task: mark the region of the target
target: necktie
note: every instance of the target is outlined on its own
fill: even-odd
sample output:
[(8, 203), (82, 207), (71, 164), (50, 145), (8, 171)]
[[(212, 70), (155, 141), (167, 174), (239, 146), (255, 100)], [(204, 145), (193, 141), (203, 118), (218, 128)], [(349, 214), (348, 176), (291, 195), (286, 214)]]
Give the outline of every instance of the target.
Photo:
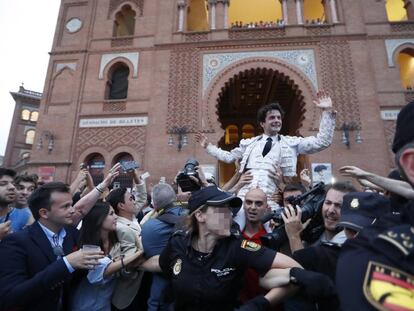
[(272, 147), (272, 138), (268, 137), (267, 140), (267, 141), (262, 152), (262, 156), (265, 157), (271, 149)]

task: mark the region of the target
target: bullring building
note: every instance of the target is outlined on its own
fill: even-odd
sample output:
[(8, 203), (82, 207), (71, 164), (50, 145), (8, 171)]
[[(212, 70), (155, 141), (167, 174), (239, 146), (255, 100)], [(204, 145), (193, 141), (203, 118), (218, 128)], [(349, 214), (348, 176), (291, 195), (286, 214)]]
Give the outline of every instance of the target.
[[(261, 134), (255, 119), (258, 107), (273, 101), (279, 102), (286, 112), (282, 130), (283, 134), (307, 136), (316, 134), (320, 116), (311, 102), (319, 89), (331, 93), (338, 116), (333, 145), (322, 153), (299, 157), (298, 169), (318, 164), (331, 164), (333, 175), (341, 165), (352, 164), (385, 175), (393, 165), (391, 146), (397, 112), (414, 97), (414, 0), (130, 0), (62, 0), (28, 166), (31, 172), (47, 171), (57, 180), (70, 181), (82, 163), (88, 163), (97, 182), (116, 161), (135, 159), (150, 175), (153, 182), (165, 175), (170, 182), (189, 157), (194, 157), (204, 166), (215, 174), (221, 183), (231, 178), (234, 168), (209, 156), (194, 140), (194, 133), (201, 130), (214, 142), (228, 150), (236, 146), (241, 139)], [(129, 183), (124, 175), (120, 182)]]

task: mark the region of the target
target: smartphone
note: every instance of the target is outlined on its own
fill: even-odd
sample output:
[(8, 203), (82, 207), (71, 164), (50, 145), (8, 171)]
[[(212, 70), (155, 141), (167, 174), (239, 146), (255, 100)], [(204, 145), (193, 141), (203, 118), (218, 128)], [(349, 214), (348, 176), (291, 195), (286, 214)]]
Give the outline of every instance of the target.
[(136, 161), (124, 161), (120, 163), (122, 168), (125, 171), (123, 172), (128, 172), (132, 171), (140, 166), (138, 164)]

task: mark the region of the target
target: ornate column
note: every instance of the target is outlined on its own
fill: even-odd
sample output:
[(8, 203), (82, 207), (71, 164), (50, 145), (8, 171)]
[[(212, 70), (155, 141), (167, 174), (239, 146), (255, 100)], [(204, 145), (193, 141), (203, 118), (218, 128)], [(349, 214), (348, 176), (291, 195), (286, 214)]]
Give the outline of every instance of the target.
[(407, 15), (408, 20), (414, 20), (414, 7), (413, 0), (404, 0), (404, 8), (406, 9)]
[(336, 5), (336, 1), (334, 0), (329, 0), (330, 4), (331, 20), (332, 23), (334, 24), (339, 22), (337, 12)]
[(281, 0), (282, 6), (283, 19), (286, 25), (289, 23), (288, 13), (287, 4), (287, 0)]
[(177, 4), (178, 8), (178, 32), (182, 32), (184, 31), (185, 15), (186, 1), (184, 0), (178, 0)]
[(302, 10), (303, 4), (303, 0), (295, 0), (296, 4), (296, 12), (297, 24), (302, 25), (303, 23), (303, 14)]
[(216, 22), (216, 29), (223, 29), (227, 28), (227, 25), (224, 23), (227, 22), (227, 14), (228, 0), (216, 0), (216, 8), (215, 12)]
[(216, 10), (217, 0), (208, 0), (209, 19), (210, 30), (215, 30), (216, 28)]
[(228, 29), (229, 28), (228, 15), (228, 11), (230, 4), (230, 0), (221, 0), (223, 1), (224, 9), (224, 22), (223, 20), (224, 26), (223, 24), (224, 28), (224, 29)]

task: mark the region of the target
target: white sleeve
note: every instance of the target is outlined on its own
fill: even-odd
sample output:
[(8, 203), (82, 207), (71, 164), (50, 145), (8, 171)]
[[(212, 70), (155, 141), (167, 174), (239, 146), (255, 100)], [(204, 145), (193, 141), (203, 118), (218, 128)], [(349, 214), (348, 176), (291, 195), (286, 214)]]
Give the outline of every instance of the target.
[(236, 161), (237, 159), (241, 159), (246, 148), (241, 146), (237, 147), (230, 151), (226, 151), (214, 145), (210, 144), (209, 144), (206, 149), (208, 154), (209, 154), (221, 161), (225, 162), (226, 163), (232, 163)]
[(318, 152), (323, 150), (330, 146), (332, 142), (335, 129), (335, 115), (331, 112), (323, 111), (318, 134), (315, 136), (311, 136), (304, 138), (300, 138), (297, 146), (297, 150), (299, 154), (309, 154)]

